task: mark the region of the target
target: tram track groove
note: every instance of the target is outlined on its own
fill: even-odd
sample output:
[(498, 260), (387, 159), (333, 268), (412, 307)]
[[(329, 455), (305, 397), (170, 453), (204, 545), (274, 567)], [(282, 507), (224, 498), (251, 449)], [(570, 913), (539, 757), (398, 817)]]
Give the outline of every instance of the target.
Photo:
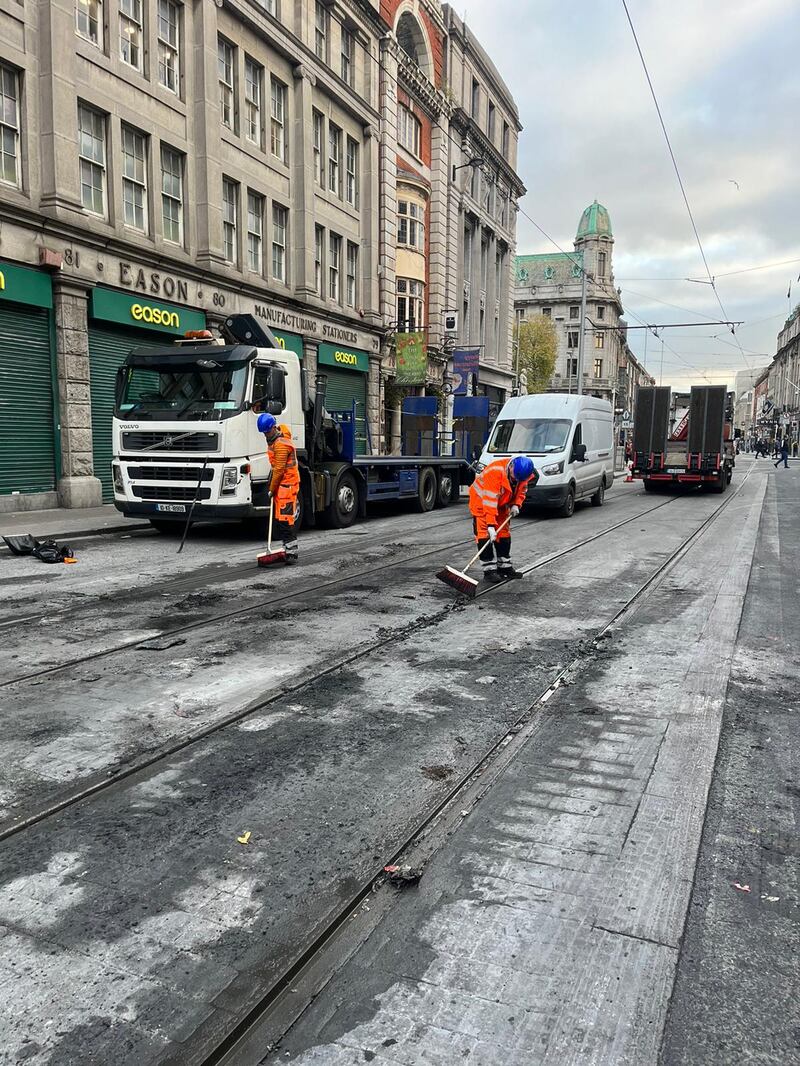
[[(550, 683), (492, 743), (448, 791), (423, 815), (390, 854), (383, 857), (369, 878), (362, 881), (356, 892), (273, 983), (269, 989), (225, 1037), (199, 1059), (193, 1059), (193, 1066), (243, 1066), (242, 1053), (272, 1016), (284, 1009), (284, 1019), (275, 1030), (258, 1041), (263, 1050), (258, 1058), (248, 1057), (247, 1063), (262, 1063), (335, 974), (335, 969), (326, 971), (321, 982), (311, 986), (304, 995), (298, 995), (304, 980), (321, 963), (320, 958), (359, 915), (362, 905), (372, 896), (389, 891), (383, 868), (409, 859), (408, 853), (426, 843), (442, 822), (447, 835), (455, 830), (464, 817), (465, 794), (471, 790), (468, 809), (472, 809), (488, 791), (521, 749), (535, 733), (541, 718), (541, 711), (570, 675), (595, 653), (603, 640), (646, 600), (647, 596), (695, 544), (743, 490), (750, 475), (749, 470), (736, 489), (727, 495), (720, 505), (669, 554), (613, 615), (560, 671)], [(172, 1055), (164, 1060), (160, 1066), (186, 1066), (185, 1058)], [(377, 922), (375, 904), (369, 930), (361, 933), (359, 941), (349, 954), (357, 949)], [(440, 845), (433, 842), (432, 851)]]
[[(392, 630), (382, 637), (301, 676), (291, 683), (281, 683), (274, 689), (210, 724), (118, 769), (94, 774), (85, 786), (56, 800), (35, 812), (23, 815), (0, 826), (0, 841), (12, 838), (62, 812), (102, 794), (108, 794), (125, 786), (127, 781), (254, 714), (338, 671), (422, 630), (438, 624), (457, 610), (466, 610), (477, 600), (496, 592), (504, 586), (490, 586), (480, 591), (473, 601), (457, 596), (436, 612)], [(662, 508), (676, 502), (682, 497), (671, 497), (538, 560), (525, 570), (526, 574), (537, 571)], [(118, 648), (107, 650), (41, 673), (48, 674), (122, 650)], [(352, 578), (351, 574), (297, 594), (290, 594), (283, 599), (291, 599)], [(403, 565), (449, 550), (452, 546), (443, 546), (402, 561)], [(399, 564), (393, 563), (367, 572), (362, 577)], [(133, 647), (145, 642), (140, 639), (124, 646)], [(263, 609), (263, 604), (243, 610)], [(277, 599), (269, 602), (276, 604), (283, 601)], [(196, 623), (192, 629), (207, 623)], [(15, 684), (24, 678), (7, 684)]]
[[(322, 581), (316, 584), (266, 598), (248, 606), (234, 608), (177, 627), (165, 628), (157, 634), (136, 637), (113, 646), (72, 658), (67, 662), (56, 664), (0, 681), (0, 690), (67, 670), (135, 648), (154, 640), (174, 637), (270, 607), (284, 605), (293, 601), (300, 601), (311, 595), (348, 582), (369, 577), (396, 567), (405, 567), (414, 562), (464, 547), (464, 540), (443, 544), (414, 555), (390, 560), (382, 564), (358, 571), (349, 571), (345, 574)], [(587, 543), (678, 499), (678, 497), (662, 502), (588, 538)], [(568, 548), (526, 569), (525, 574), (541, 565), (583, 545), (583, 540), (572, 548)], [(485, 595), (488, 589), (480, 591), (479, 595)]]

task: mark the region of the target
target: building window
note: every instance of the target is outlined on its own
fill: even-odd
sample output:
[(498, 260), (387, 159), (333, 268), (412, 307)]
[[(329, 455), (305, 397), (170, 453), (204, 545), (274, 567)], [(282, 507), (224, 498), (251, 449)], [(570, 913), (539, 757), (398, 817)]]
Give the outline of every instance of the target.
[(324, 132), (324, 118), (322, 114), (314, 110), (312, 114), (313, 122), (314, 159), (315, 175), (315, 179), (321, 187), (325, 187)]
[(164, 240), (183, 245), (183, 178), (184, 158), (181, 153), (162, 145), (161, 150), (162, 196), (162, 223)]
[(159, 0), (158, 7), (158, 55), (159, 81), (161, 85), (177, 95), (179, 91), (179, 78), (180, 74), (179, 61), (179, 6), (171, 0)]
[(567, 359), (567, 377), (576, 377), (578, 372), (578, 357), (571, 357)]
[(19, 103), (19, 78), (16, 71), (4, 65), (0, 65), (0, 181), (16, 186), (20, 184), (19, 148), (20, 126)]
[(606, 275), (606, 265), (607, 257), (606, 253), (602, 251), (598, 253), (598, 276), (603, 279)]
[(502, 155), (508, 160), (510, 144), (510, 128), (508, 123), (504, 121), (503, 123), (502, 138)]
[(328, 45), (328, 37), (329, 15), (326, 6), (318, 0), (316, 0), (315, 7), (315, 52), (318, 58), (327, 63)]
[(487, 134), (490, 141), (494, 142), (496, 113), (495, 105), (489, 100), (488, 105)]
[(220, 94), (220, 103), (221, 121), (224, 126), (232, 130), (235, 128), (235, 92), (234, 88), (235, 54), (235, 47), (220, 37), (218, 43), (218, 70)]
[(226, 262), (238, 266), (238, 212), (239, 184), (229, 179), (223, 177), (223, 255)]
[(324, 278), (323, 270), (324, 264), (324, 231), (323, 227), (317, 225), (315, 228), (315, 284), (317, 292), (320, 298), (324, 298), (323, 280)]
[(489, 248), (488, 239), (481, 239), (480, 263), (480, 283), (481, 289), (484, 293), (487, 291), (488, 273), (488, 256)]
[(464, 226), (464, 278), (465, 284), (469, 285), (472, 278), (473, 238), (473, 226), (469, 223)]
[(597, 316), (598, 320), (603, 320), (605, 313), (605, 307), (602, 305), (597, 305)]
[(245, 57), (245, 134), (248, 141), (261, 147), (263, 143), (263, 129), (262, 112), (264, 71), (260, 64), (256, 63), (253, 59)]
[(347, 267), (346, 290), (346, 302), (348, 307), (355, 308), (357, 297), (358, 257), (358, 245), (352, 242), (348, 242), (347, 247)]
[(569, 306), (569, 319), (572, 321), (578, 321), (579, 319), (580, 308), (576, 305)]
[(341, 180), (340, 163), (342, 139), (342, 130), (329, 122), (328, 133), (328, 189), (341, 197)]
[(353, 76), (354, 66), (353, 62), (354, 54), (354, 38), (352, 32), (343, 26), (341, 32), (341, 77), (348, 85), (353, 86)]
[(578, 331), (568, 331), (567, 338), (567, 345), (568, 349), (576, 349), (579, 345), (579, 335)]
[(359, 184), (358, 177), (358, 143), (348, 136), (346, 150), (346, 197), (347, 203), (357, 208), (358, 206), (358, 188)]
[(342, 238), (332, 233), (329, 236), (329, 271), (328, 275), (329, 279), (329, 288), (328, 295), (330, 299), (339, 302), (340, 300), (340, 272), (341, 248)]
[(549, 318), (552, 316), (552, 307), (542, 307), (542, 315)]
[(594, 360), (593, 369), (595, 378), (603, 378), (603, 360), (600, 358)]
[(119, 28), (120, 56), (121, 60), (138, 71), (142, 71), (142, 41), (143, 29), (141, 0), (120, 0), (119, 11)]
[(277, 204), (273, 204), (272, 209), (272, 275), (274, 281), (287, 282), (286, 269), (286, 259), (288, 212), (286, 208)]
[(144, 233), (147, 227), (146, 140), (145, 135), (129, 127), (122, 125), (122, 172), (123, 214), (124, 224)]
[(79, 108), (79, 143), (81, 198), (82, 205), (87, 211), (106, 218), (106, 169), (105, 116), (99, 112), (82, 105)]
[(604, 349), (605, 345), (605, 336), (604, 332), (596, 332), (594, 339), (594, 345), (596, 349)]
[(102, 0), (77, 0), (76, 9), (76, 28), (78, 35), (99, 48), (103, 49), (103, 11)]
[(400, 144), (416, 157), (420, 158), (421, 128), (421, 123), (410, 109), (401, 104), (398, 108), (398, 139)]
[(471, 101), (471, 116), (477, 120), (479, 112), (480, 102), (480, 88), (477, 79), (472, 78)]
[(284, 84), (272, 76), (271, 81), (271, 153), (283, 162), (286, 162), (286, 98), (287, 90)]
[(398, 229), (397, 244), (424, 251), (424, 209), (416, 204), (401, 200), (398, 204)]
[(263, 274), (263, 223), (264, 199), (261, 195), (248, 191), (247, 200), (247, 263), (250, 270), (259, 274)]
[(399, 278), (397, 282), (397, 326), (398, 332), (416, 332), (422, 329), (424, 325), (424, 284), (419, 280)]
[(257, 0), (262, 8), (269, 14), (276, 17), (277, 9), (276, 0)]

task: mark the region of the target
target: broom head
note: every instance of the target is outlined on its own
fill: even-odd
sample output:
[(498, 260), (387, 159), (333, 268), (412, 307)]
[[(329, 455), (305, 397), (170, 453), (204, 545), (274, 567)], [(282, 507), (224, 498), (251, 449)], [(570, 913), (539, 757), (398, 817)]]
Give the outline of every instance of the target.
[(441, 581), (457, 590), (457, 591), (470, 598), (474, 598), (478, 587), (478, 582), (463, 572), (449, 566), (445, 566), (445, 568), (438, 572), (435, 576)]
[(258, 567), (267, 567), (281, 562), (285, 562), (286, 558), (286, 553), (284, 549), (278, 549), (270, 552), (268, 551), (261, 554), (257, 557), (257, 563)]

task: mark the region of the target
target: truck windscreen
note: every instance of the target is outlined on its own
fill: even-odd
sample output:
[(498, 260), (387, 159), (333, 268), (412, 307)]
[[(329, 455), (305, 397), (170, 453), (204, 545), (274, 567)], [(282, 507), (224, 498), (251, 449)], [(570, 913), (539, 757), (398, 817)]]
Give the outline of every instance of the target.
[(562, 451), (566, 448), (567, 439), (573, 423), (568, 419), (518, 419), (499, 421), (495, 427), (488, 445), (488, 452), (493, 453), (527, 453), (540, 455)]
[(223, 419), (242, 411), (248, 372), (247, 366), (208, 369), (192, 366), (165, 366), (161, 367), (124, 367), (124, 378), (118, 399), (117, 417), (144, 419), (189, 419), (208, 418)]

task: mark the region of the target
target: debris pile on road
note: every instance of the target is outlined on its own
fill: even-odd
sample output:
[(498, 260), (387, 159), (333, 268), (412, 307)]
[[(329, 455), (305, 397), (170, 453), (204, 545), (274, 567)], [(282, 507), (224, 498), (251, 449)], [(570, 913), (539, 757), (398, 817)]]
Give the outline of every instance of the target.
[(422, 875), (422, 870), (406, 864), (407, 865), (389, 865), (384, 867), (384, 873), (386, 873), (388, 881), (397, 888), (401, 888), (418, 883)]
[(3, 536), (4, 541), (13, 555), (18, 556), (33, 555), (41, 561), (47, 563), (76, 563), (77, 561), (69, 545), (59, 545), (52, 539), (37, 541), (30, 533), (19, 536)]

